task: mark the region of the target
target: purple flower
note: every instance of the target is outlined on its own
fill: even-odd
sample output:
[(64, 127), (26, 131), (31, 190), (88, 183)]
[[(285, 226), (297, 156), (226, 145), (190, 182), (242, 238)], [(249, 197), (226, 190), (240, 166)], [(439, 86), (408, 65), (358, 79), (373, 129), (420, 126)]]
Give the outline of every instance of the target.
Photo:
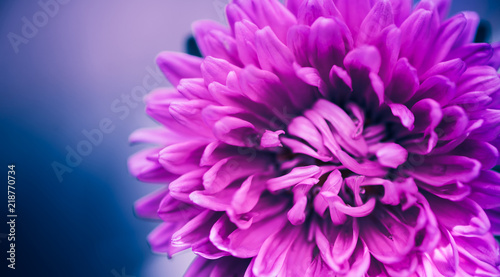
[(140, 152), (129, 159), (130, 170), (139, 180), (163, 184), (162, 189), (136, 202), (137, 215), (165, 221), (148, 237), (152, 250), (170, 255), (189, 248), (198, 256), (185, 276), (500, 276), (500, 251), (493, 235), (500, 234), (500, 174), (491, 169), (500, 164), (500, 80), (497, 70), (500, 65), (500, 44), (472, 43), (480, 18), (473, 12), (463, 12), (446, 20), (450, 0), (422, 0), (414, 8), (411, 0), (289, 0), (285, 6), (276, 0), (235, 0), (226, 7), (229, 28), (208, 20), (194, 23), (193, 31), (204, 58), (169, 52), (160, 53), (157, 63), (174, 87), (156, 90), (147, 97), (147, 113), (164, 126), (156, 129), (139, 130), (131, 136), (131, 141), (154, 143), (157, 147)]

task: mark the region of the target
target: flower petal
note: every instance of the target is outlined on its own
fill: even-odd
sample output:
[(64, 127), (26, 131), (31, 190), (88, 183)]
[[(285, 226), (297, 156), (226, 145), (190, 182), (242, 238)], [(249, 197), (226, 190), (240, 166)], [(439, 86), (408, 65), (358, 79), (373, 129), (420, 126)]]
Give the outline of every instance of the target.
[(500, 173), (495, 172), (490, 170), (483, 170), (477, 178), (468, 183), (472, 190), (471, 195), (468, 197), (478, 203), (483, 209), (492, 209), (500, 206), (500, 201), (497, 200), (500, 199)]
[(481, 207), (475, 202), (467, 198), (461, 201), (454, 202), (429, 195), (427, 198), (436, 217), (441, 225), (451, 232), (452, 235), (465, 236), (475, 236), (482, 235), (489, 231), (490, 223), (487, 216)]
[(253, 268), (253, 273), (257, 276), (269, 277), (276, 276), (284, 265), (286, 256), (293, 242), (301, 232), (301, 228), (289, 225), (286, 225), (284, 228), (270, 236), (263, 244), (258, 254), (257, 254)]
[(201, 58), (182, 53), (172, 52), (161, 52), (156, 59), (156, 62), (161, 70), (172, 85), (175, 87), (179, 84), (180, 79), (185, 78), (195, 78), (201, 76), (200, 66), (203, 60)]
[(382, 0), (376, 2), (373, 6), (370, 11), (366, 16), (361, 24), (356, 43), (358, 45), (364, 45), (362, 44), (370, 43), (375, 40), (383, 29), (392, 24), (394, 24), (394, 16), (390, 0)]

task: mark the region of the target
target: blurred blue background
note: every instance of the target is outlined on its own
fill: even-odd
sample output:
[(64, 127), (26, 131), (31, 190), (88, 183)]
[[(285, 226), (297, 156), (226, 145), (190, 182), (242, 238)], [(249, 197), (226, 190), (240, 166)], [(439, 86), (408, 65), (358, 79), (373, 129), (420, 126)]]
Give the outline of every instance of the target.
[[(127, 97), (140, 90), (144, 78), (150, 78), (148, 86), (168, 86), (166, 82), (156, 76), (154, 58), (162, 50), (185, 51), (185, 45), (192, 21), (208, 18), (223, 22), (223, 5), (229, 0), (188, 0), (184, 1), (150, 0), (146, 1), (126, 0), (69, 0), (59, 2), (40, 0), (59, 4), (51, 7), (52, 14), (44, 17), (40, 12), (44, 10), (38, 1), (1, 0), (0, 5), (0, 92), (2, 96), (0, 103), (0, 176), (7, 176), (7, 164), (16, 164), (16, 211), (18, 215), (16, 227), (16, 271), (5, 271), (7, 224), (0, 224), (0, 255), (2, 276), (111, 276), (116, 277), (149, 276), (181, 276), (193, 257), (189, 252), (182, 253), (170, 261), (164, 256), (152, 254), (146, 242), (146, 235), (158, 224), (134, 217), (132, 208), (134, 201), (159, 187), (139, 182), (128, 173), (126, 159), (144, 146), (129, 146), (127, 137), (134, 129), (155, 125), (144, 113), (144, 103)], [(110, 132), (102, 136), (102, 142), (92, 146), (76, 167), (67, 167), (73, 171), (56, 174), (53, 168), (54, 161), (64, 165), (69, 148), (74, 150), (86, 139), (84, 132), (99, 128), (102, 120), (110, 122)], [(500, 38), (500, 3), (496, 0), (454, 1), (452, 13), (462, 10), (475, 10), (492, 24), (494, 40)], [(5, 218), (7, 202), (5, 188), (0, 199), (0, 209)], [(23, 31), (29, 35), (29, 39), (20, 39)], [(34, 25), (28, 28), (25, 19)]]

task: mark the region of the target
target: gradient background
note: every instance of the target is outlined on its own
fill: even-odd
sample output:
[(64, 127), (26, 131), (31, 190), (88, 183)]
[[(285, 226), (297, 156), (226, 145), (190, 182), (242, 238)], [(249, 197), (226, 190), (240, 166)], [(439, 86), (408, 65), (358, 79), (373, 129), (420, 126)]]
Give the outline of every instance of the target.
[[(155, 185), (140, 183), (128, 173), (126, 161), (129, 156), (145, 146), (129, 146), (127, 137), (135, 129), (156, 124), (145, 116), (143, 102), (134, 102), (126, 116), (113, 112), (111, 105), (132, 91), (155, 66), (154, 59), (161, 50), (183, 51), (193, 20), (210, 18), (224, 23), (222, 5), (229, 0), (150, 0), (146, 1), (130, 0), (72, 0), (64, 5), (59, 5), (59, 11), (25, 44), (19, 45), (19, 53), (15, 52), (7, 37), (10, 32), (20, 35), (24, 16), (32, 22), (33, 15), (42, 10), (36, 1), (1, 0), (0, 5), (0, 140), (0, 179), (7, 175), (7, 164), (16, 164), (16, 271), (6, 271), (7, 232), (6, 217), (6, 182), (1, 184), (0, 211), (0, 276), (103, 276), (122, 277), (145, 276), (180, 277), (194, 256), (186, 251), (169, 261), (165, 256), (152, 254), (146, 242), (146, 235), (158, 224), (134, 217), (132, 207), (135, 200), (156, 189)], [(103, 118), (110, 118), (114, 127), (113, 132), (104, 135), (102, 143), (94, 148), (71, 173), (65, 173), (59, 181), (50, 164), (55, 161), (65, 164), (68, 146), (74, 149), (85, 138), (81, 131), (96, 129)], [(493, 39), (500, 40), (500, 1), (496, 0), (454, 1), (451, 14), (461, 10), (474, 10), (491, 23), (494, 32)], [(165, 80), (158, 85), (168, 86)]]

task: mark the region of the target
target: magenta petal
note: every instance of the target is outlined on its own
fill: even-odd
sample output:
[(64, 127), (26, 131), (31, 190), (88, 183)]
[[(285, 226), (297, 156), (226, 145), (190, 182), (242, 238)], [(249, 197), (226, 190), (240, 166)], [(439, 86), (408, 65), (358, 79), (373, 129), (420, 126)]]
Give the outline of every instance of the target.
[(297, 63), (302, 66), (310, 66), (308, 58), (308, 44), (310, 33), (310, 27), (303, 25), (295, 25), (289, 29), (287, 39), (287, 45), (290, 49), (294, 55)]
[(472, 66), (467, 68), (467, 69), (457, 83), (457, 96), (461, 95), (468, 92), (475, 91), (481, 91), (485, 92), (488, 96), (492, 95), (500, 90), (500, 77), (494, 68), (487, 66)]
[(347, 26), (339, 20), (334, 18), (328, 18), (320, 17), (312, 24), (310, 34), (308, 47), (309, 51), (309, 62), (317, 69), (324, 80), (328, 80), (328, 75), (333, 65), (340, 66), (347, 52), (351, 49), (353, 44), (351, 35)]
[(302, 2), (298, 10), (297, 16), (299, 24), (312, 25), (314, 21), (320, 17), (333, 17), (342, 18), (342, 16), (335, 5), (334, 1), (328, 0), (307, 0)]
[(492, 234), (497, 236), (500, 235), (500, 208), (495, 208), (497, 209), (493, 209), (485, 210), (486, 214), (487, 214), (491, 224), (491, 228), (490, 230)]
[(468, 118), (465, 112), (461, 107), (457, 106), (449, 106), (441, 110), (443, 113), (443, 118), (439, 125), (437, 126), (435, 130), (441, 140), (450, 140), (455, 139), (459, 137), (464, 134), (469, 124)]
[(302, 231), (291, 245), (287, 252), (284, 264), (278, 276), (294, 276), (294, 274), (300, 276), (305, 276), (308, 268), (312, 262), (313, 258), (313, 249), (315, 246), (314, 242), (309, 241), (303, 229)]
[[(159, 182), (157, 183), (169, 182), (177, 178), (179, 176), (165, 170), (162, 165), (158, 161), (158, 155), (159, 149), (146, 149), (135, 154), (129, 158), (128, 163), (129, 171), (140, 180), (146, 182)], [(155, 157), (157, 158), (151, 158), (151, 156)]]
[(289, 211), (287, 214), (287, 217), (292, 225), (299, 225), (304, 223), (306, 216), (306, 206), (308, 201), (306, 196), (303, 196), (297, 201)]
[(391, 3), (393, 11), (395, 24), (399, 27), (410, 14), (412, 8), (413, 2), (412, 0), (390, 0)]
[(306, 277), (325, 276), (334, 276), (335, 272), (323, 261), (320, 255), (318, 255), (312, 262), (308, 268), (305, 275)]
[(148, 236), (148, 241), (151, 247), (154, 252), (162, 253), (166, 253), (170, 257), (175, 254), (189, 248), (189, 246), (174, 246), (171, 242), (172, 234), (177, 231), (181, 226), (185, 223), (180, 221), (176, 222), (163, 223), (154, 230)]
[(335, 3), (338, 9), (341, 13), (347, 25), (353, 34), (353, 37), (356, 37), (359, 30), (362, 22), (369, 12), (371, 8), (371, 1), (367, 0), (336, 0)]
[(385, 269), (387, 272), (388, 276), (413, 276), (418, 264), (418, 258), (416, 254), (410, 254), (405, 257), (405, 259), (399, 262), (390, 264), (386, 264), (384, 265)]
[(302, 2), (302, 0), (286, 0), (285, 3), (285, 5), (289, 11), (290, 11), (295, 15), (297, 15), (299, 10), (299, 8)]
[(358, 45), (362, 45), (374, 41), (379, 35), (382, 30), (386, 27), (394, 23), (394, 18), (392, 6), (390, 1), (377, 1), (365, 18), (361, 24), (356, 43)]
[(353, 69), (368, 68), (369, 72), (378, 73), (381, 65), (381, 59), (379, 51), (375, 47), (371, 46), (362, 46), (351, 51), (347, 54), (344, 60), (344, 64), (348, 72)]
[(386, 90), (385, 94), (392, 102), (397, 103), (404, 103), (413, 97), (419, 86), (419, 82), (418, 75), (416, 69), (412, 67), (406, 58), (401, 58), (396, 64), (394, 70), (392, 74), (392, 78)]
[(158, 217), (158, 207), (160, 203), (163, 199), (168, 193), (168, 189), (162, 188), (140, 199), (135, 202), (134, 207), (136, 214), (141, 217), (157, 219)]
[(415, 133), (419, 132), (423, 132), (426, 134), (432, 133), (437, 126), (438, 126), (441, 121), (442, 117), (442, 110), (440, 106), (437, 102), (432, 99), (424, 99), (414, 104), (410, 111), (414, 114), (415, 120), (413, 132)]
[(179, 84), (176, 89), (185, 97), (190, 100), (197, 99), (203, 99), (211, 101), (214, 101), (213, 97), (209, 93), (207, 87), (206, 87), (202, 78), (187, 78), (180, 80)]
[(288, 47), (279, 40), (269, 27), (263, 29), (256, 32), (256, 49), (258, 57), (259, 62), (262, 69), (270, 71), (276, 73), (282, 72), (285, 70), (291, 70), (293, 61), (293, 55)]
[(322, 82), (321, 77), (317, 69), (316, 68), (308, 67), (301, 67), (296, 64), (294, 64), (294, 68), (296, 73), (298, 77), (306, 83), (313, 86), (320, 87)]
[(467, 44), (472, 43), (475, 37), (478, 27), (480, 19), (479, 15), (475, 12), (467, 11), (463, 12), (462, 12), (467, 22), (465, 27), (463, 31), (460, 35), (455, 44), (453, 48), (457, 48)]
[(377, 150), (376, 155), (380, 164), (387, 167), (396, 168), (405, 162), (408, 156), (408, 152), (404, 148), (398, 144), (394, 143), (388, 143), (384, 145), (384, 146)]
[(493, 55), (490, 60), (488, 64), (489, 65), (495, 69), (497, 69), (497, 71), (500, 67), (500, 42), (494, 42), (496, 43), (492, 43), (493, 53)]
[(475, 159), (481, 163), (481, 169), (486, 170), (491, 169), (498, 164), (497, 163), (499, 157), (499, 153), (496, 147), (487, 142), (474, 140), (465, 140), (461, 145), (454, 149), (452, 153), (456, 155), (466, 156)]
[(476, 274), (484, 276), (500, 276), (500, 271), (499, 267), (500, 263), (500, 251), (498, 243), (490, 232), (482, 236), (475, 236), (471, 237), (459, 236), (455, 237), (458, 251), (461, 257), (461, 268), (469, 274)]
[(194, 36), (203, 56), (211, 56), (213, 57), (227, 60), (234, 64), (240, 64), (238, 57), (237, 48), (235, 40), (230, 34), (229, 30), (224, 26), (216, 22), (209, 20), (196, 21), (192, 26)]
[[(314, 111), (325, 119), (335, 130), (341, 138), (337, 142), (348, 151), (356, 155), (363, 155), (367, 153), (367, 147), (363, 137), (356, 137), (357, 132), (357, 128), (350, 117), (346, 113), (345, 111), (336, 105), (328, 101), (322, 99), (317, 101), (313, 107)], [(305, 116), (312, 116), (312, 111), (305, 112)], [(327, 133), (323, 133), (323, 135), (328, 135)]]
[(433, 196), (434, 197), (428, 197), (429, 201), (439, 223), (443, 226), (450, 230), (452, 235), (461, 235), (468, 236), (472, 235), (476, 236), (485, 234), (490, 229), (490, 223), (487, 216), (481, 207), (475, 202), (469, 199), (465, 199), (461, 201), (454, 202), (447, 200), (438, 198)]
[(173, 102), (169, 105), (168, 110), (173, 119), (186, 128), (191, 130), (196, 133), (207, 134), (210, 129), (203, 120), (202, 115), (202, 109), (212, 103), (206, 100), (196, 99), (197, 100), (183, 101), (179, 101)]
[(404, 105), (400, 104), (390, 103), (392, 104), (388, 104), (391, 110), (392, 114), (400, 119), (402, 125), (411, 131), (414, 127), (415, 117), (411, 111)]
[(333, 156), (329, 155), (324, 155), (317, 152), (312, 148), (305, 144), (297, 140), (283, 137), (281, 140), (282, 143), (294, 151), (294, 153), (299, 153), (307, 155), (315, 158), (322, 161), (331, 161)]
[(420, 80), (425, 80), (435, 75), (441, 75), (446, 77), (451, 80), (449, 81), (456, 82), (465, 71), (467, 67), (465, 62), (458, 58), (442, 62), (436, 64), (428, 70), (422, 75), (420, 76)]
[(452, 82), (447, 78), (443, 76), (437, 75), (431, 77), (427, 79), (422, 83), (412, 99), (413, 104), (417, 100), (428, 98), (433, 99), (438, 102), (442, 106), (448, 104), (451, 99), (455, 96), (456, 87), (455, 83)]
[(254, 208), (258, 201), (261, 195), (265, 188), (265, 182), (254, 175), (252, 175), (245, 180), (242, 184), (240, 188), (235, 193), (231, 203), (232, 207), (236, 213), (241, 214), (246, 213), (250, 211)]
[(193, 253), (207, 259), (218, 259), (225, 256), (229, 256), (230, 254), (215, 247), (211, 242), (208, 237), (198, 242), (194, 244), (193, 243), (192, 249)]
[[(384, 29), (378, 39), (374, 43), (378, 49), (380, 54), (382, 63), (379, 72), (379, 74), (385, 85), (389, 83), (393, 69), (399, 57), (401, 44), (401, 30), (393, 25), (390, 25)], [(408, 0), (401, 0), (404, 1)]]
[(261, 139), (261, 144), (259, 144), (263, 147), (277, 147), (282, 146), (281, 142), (280, 141), (279, 136), (285, 133), (283, 130), (279, 130), (274, 132), (267, 130), (266, 130)]
[(241, 147), (252, 146), (258, 143), (247, 139), (252, 136), (256, 136), (257, 132), (254, 125), (247, 121), (234, 117), (226, 116), (221, 119), (214, 124), (213, 131), (214, 135), (220, 140), (228, 144)]
[(422, 9), (418, 9), (411, 14), (402, 24), (400, 28), (402, 37), (401, 40), (401, 50), (400, 57), (407, 57), (411, 64), (418, 70), (425, 59), (425, 53), (426, 53), (431, 40), (437, 32), (438, 20), (437, 15), (430, 11)]
[(334, 65), (331, 69), (329, 75), (329, 79), (331, 84), (335, 90), (336, 93), (328, 93), (326, 97), (332, 99), (342, 99), (348, 95), (348, 93), (352, 92), (352, 80), (348, 73), (343, 69)]
[(277, 0), (255, 0), (251, 1), (241, 0), (237, 0), (233, 2), (239, 6), (258, 27), (262, 29), (268, 26), (282, 42), (286, 41), (287, 30), (296, 23), (296, 17)]
[(471, 191), (470, 186), (466, 185), (461, 182), (456, 182), (440, 186), (434, 186), (419, 182), (419, 187), (428, 191), (437, 196), (441, 198), (446, 199), (453, 201), (459, 201), (464, 199), (470, 195)]
[(279, 107), (287, 108), (292, 111), (294, 108), (290, 100), (290, 96), (286, 89), (280, 81), (279, 77), (269, 71), (261, 70), (251, 65), (248, 66), (239, 73), (239, 85), (243, 94), (244, 95), (254, 102), (264, 104), (270, 107)]
[(208, 85), (213, 82), (217, 82), (221, 84), (226, 84), (226, 80), (229, 72), (233, 71), (237, 72), (240, 68), (232, 64), (225, 60), (212, 57), (209, 56), (204, 59), (200, 66), (201, 70), (201, 74), (205, 81), (205, 85)]
[(487, 43), (474, 43), (472, 44), (468, 44), (461, 47), (455, 49), (449, 53), (447, 59), (459, 58), (465, 62), (469, 66), (480, 65), (484, 65), (490, 60), (494, 53), (493, 49), (491, 45)]
[(205, 210), (196, 216), (186, 223), (172, 235), (172, 246), (182, 247), (186, 246), (189, 247), (193, 244), (203, 240), (208, 234), (212, 226), (217, 220), (221, 216), (210, 210)]
[(305, 167), (296, 167), (289, 173), (280, 177), (274, 178), (267, 181), (268, 189), (272, 191), (276, 191), (281, 189), (290, 187), (309, 179), (315, 179), (319, 181), (317, 178), (320, 172), (320, 168), (316, 166), (309, 166)]
[(484, 121), (482, 125), (478, 128), (472, 132), (470, 138), (485, 141), (491, 141), (497, 138), (500, 134), (500, 110), (494, 109), (487, 109), (469, 113), (469, 118), (473, 120), (478, 119), (483, 119)]
[(431, 45), (425, 58), (423, 71), (440, 62), (447, 56), (453, 45), (454, 45), (461, 34), (465, 27), (467, 22), (464, 14), (459, 14), (455, 16), (442, 23), (437, 33), (435, 40)]
[(469, 112), (474, 111), (481, 110), (485, 108), (492, 102), (492, 98), (487, 95), (486, 93), (479, 91), (473, 91), (475, 92), (471, 92), (465, 93), (454, 99), (449, 103), (451, 104), (455, 104), (461, 107), (466, 111)]
[(175, 192), (190, 193), (196, 190), (202, 189), (202, 177), (207, 170), (206, 168), (200, 168), (200, 169), (189, 172), (181, 176), (170, 183), (169, 187), (171, 194)]
[(215, 211), (224, 211), (228, 210), (231, 206), (231, 202), (237, 189), (234, 187), (230, 187), (216, 193), (209, 193), (205, 191), (196, 191), (192, 192), (189, 196), (192, 201), (196, 204), (202, 207)]
[(162, 200), (158, 205), (156, 209), (157, 210), (157, 214), (163, 221), (167, 222), (180, 221), (187, 222), (200, 213), (203, 209), (195, 205), (181, 201), (175, 198), (169, 193)]
[(300, 233), (301, 229), (298, 227), (288, 225), (268, 238), (262, 246), (256, 258), (253, 268), (253, 273), (258, 276), (275, 276), (281, 269), (285, 261), (286, 255), (292, 243)]
[(158, 55), (156, 61), (158, 65), (166, 77), (169, 81), (175, 88), (179, 83), (180, 79), (185, 78), (193, 78), (201, 76), (200, 66), (203, 60), (201, 58), (182, 53), (170, 52), (163, 52)]
[(414, 168), (414, 171), (408, 171), (408, 174), (417, 179), (432, 185), (439, 186), (458, 181), (463, 182), (469, 182), (478, 176), (481, 165), (478, 161), (462, 156), (456, 156), (445, 155), (441, 156), (435, 156), (430, 159), (426, 159), (424, 163)]
[(359, 219), (360, 229), (360, 236), (362, 240), (367, 246), (371, 254), (378, 260), (384, 263), (393, 263), (401, 261), (413, 246), (414, 232), (411, 228), (403, 223), (391, 213), (385, 210), (378, 210), (373, 216)]
[(247, 65), (252, 64), (258, 67), (258, 60), (255, 47), (255, 32), (257, 32), (258, 28), (255, 24), (247, 20), (243, 20), (235, 23), (235, 31), (236, 44), (238, 52), (239, 57), (242, 62)]
[(457, 250), (455, 241), (451, 235), (447, 230), (441, 230), (440, 240), (437, 246), (429, 255), (431, 259), (433, 264), (438, 271), (445, 276), (455, 276), (459, 265), (459, 258)]
[(326, 225), (323, 231), (316, 229), (317, 243), (323, 259), (330, 267), (336, 271), (340, 271), (341, 266), (350, 258), (354, 251), (358, 242), (359, 228), (356, 219), (345, 223), (344, 225), (337, 228), (332, 226)]
[(174, 144), (164, 148), (159, 152), (159, 162), (166, 170), (175, 174), (183, 174), (196, 169), (199, 168), (200, 159), (204, 149), (207, 143), (203, 141), (194, 140), (196, 141), (189, 141), (181, 143)]
[(265, 170), (267, 166), (265, 162), (259, 163), (252, 159), (251, 163), (246, 156), (241, 157), (235, 156), (221, 160), (211, 167), (203, 176), (203, 185), (207, 191), (207, 192), (214, 193), (218, 192), (224, 189), (234, 181), (243, 177), (247, 177), (258, 172), (266, 171)]
[(226, 215), (222, 216), (213, 226), (210, 232), (210, 239), (217, 248), (229, 252), (235, 257), (244, 258), (253, 257), (257, 255), (263, 244), (271, 235), (279, 231), (286, 222), (286, 217), (281, 214), (270, 216), (266, 219), (253, 224), (249, 228), (244, 230), (236, 228), (234, 224), (230, 222)]
[(480, 176), (467, 184), (472, 188), (472, 192), (469, 198), (476, 202), (484, 209), (490, 209), (500, 207), (500, 173), (488, 170), (482, 170)]

